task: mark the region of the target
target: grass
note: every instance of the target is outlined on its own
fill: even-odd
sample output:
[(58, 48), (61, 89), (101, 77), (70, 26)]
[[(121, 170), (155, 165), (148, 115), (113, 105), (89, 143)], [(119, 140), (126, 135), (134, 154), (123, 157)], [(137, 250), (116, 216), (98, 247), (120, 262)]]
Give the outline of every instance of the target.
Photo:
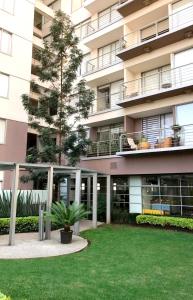
[(47, 300), (51, 299), (56, 300), (120, 300), (135, 299), (148, 300), (193, 299), (193, 235), (188, 233), (167, 231), (157, 229), (122, 226), (116, 226), (102, 227), (96, 230), (87, 231), (83, 235), (91, 241), (91, 245), (85, 251), (67, 256), (45, 259), (22, 260), (6, 261), (0, 261), (0, 291), (11, 296), (13, 300)]

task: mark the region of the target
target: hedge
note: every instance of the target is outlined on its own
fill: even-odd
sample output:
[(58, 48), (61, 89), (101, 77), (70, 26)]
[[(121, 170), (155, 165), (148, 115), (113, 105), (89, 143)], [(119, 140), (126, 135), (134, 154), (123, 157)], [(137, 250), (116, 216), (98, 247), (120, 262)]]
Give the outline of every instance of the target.
[(169, 226), (184, 229), (193, 230), (193, 219), (189, 218), (171, 217), (158, 216), (146, 215), (140, 215), (136, 217), (136, 220), (137, 224), (147, 224), (152, 225), (165, 227)]
[[(16, 220), (16, 233), (36, 232), (38, 231), (38, 217), (36, 216), (32, 216), (28, 217), (17, 217)], [(9, 233), (9, 229), (10, 219), (8, 218), (0, 218), (0, 235), (7, 234)], [(57, 229), (57, 227), (56, 226), (52, 224), (52, 229)]]
[(12, 300), (10, 299), (12, 298), (8, 297), (0, 292), (0, 300)]

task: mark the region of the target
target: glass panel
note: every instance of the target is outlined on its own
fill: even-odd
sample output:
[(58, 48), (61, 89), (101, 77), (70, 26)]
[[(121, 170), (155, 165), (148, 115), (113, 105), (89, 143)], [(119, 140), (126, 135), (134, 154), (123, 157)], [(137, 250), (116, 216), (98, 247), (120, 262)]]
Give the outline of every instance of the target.
[(101, 28), (106, 27), (109, 22), (110, 24), (110, 8), (107, 9), (99, 13), (98, 18), (98, 27)]
[(141, 30), (141, 40), (142, 42), (155, 37), (156, 35), (156, 27), (154, 24), (150, 26)]

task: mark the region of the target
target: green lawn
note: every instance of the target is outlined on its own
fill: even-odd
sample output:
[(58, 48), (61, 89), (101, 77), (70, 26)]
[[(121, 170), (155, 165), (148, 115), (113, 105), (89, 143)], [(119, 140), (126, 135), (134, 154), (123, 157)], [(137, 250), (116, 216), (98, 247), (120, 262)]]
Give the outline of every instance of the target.
[(85, 250), (79, 253), (67, 256), (47, 259), (22, 260), (8, 261), (0, 261), (0, 290), (4, 293), (9, 294), (13, 300), (41, 300), (45, 299), (62, 300), (62, 299), (69, 300), (98, 300), (155, 299), (153, 300), (162, 299), (166, 300), (173, 299), (193, 299), (193, 234), (151, 229), (122, 226), (107, 226), (91, 231), (84, 232), (84, 236), (91, 240), (91, 245)]

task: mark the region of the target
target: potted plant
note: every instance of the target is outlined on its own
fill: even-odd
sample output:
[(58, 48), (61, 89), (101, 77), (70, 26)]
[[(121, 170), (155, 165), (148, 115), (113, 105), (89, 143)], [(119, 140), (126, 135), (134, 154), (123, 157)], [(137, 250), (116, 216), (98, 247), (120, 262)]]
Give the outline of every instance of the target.
[(150, 144), (145, 136), (142, 136), (142, 137), (139, 143), (138, 148), (143, 150), (144, 149), (149, 149), (150, 148)]
[(172, 127), (173, 133), (174, 131), (173, 145), (176, 147), (180, 145), (180, 132), (182, 127), (180, 125), (176, 124), (175, 123)]
[(71, 230), (71, 226), (72, 226), (77, 222), (83, 219), (87, 216), (89, 212), (85, 211), (83, 204), (78, 205), (74, 202), (73, 204), (68, 206), (62, 201), (54, 203), (53, 203), (50, 216), (53, 223), (64, 228), (60, 230), (61, 242), (61, 243), (66, 244), (67, 244), (71, 243), (73, 231)]

